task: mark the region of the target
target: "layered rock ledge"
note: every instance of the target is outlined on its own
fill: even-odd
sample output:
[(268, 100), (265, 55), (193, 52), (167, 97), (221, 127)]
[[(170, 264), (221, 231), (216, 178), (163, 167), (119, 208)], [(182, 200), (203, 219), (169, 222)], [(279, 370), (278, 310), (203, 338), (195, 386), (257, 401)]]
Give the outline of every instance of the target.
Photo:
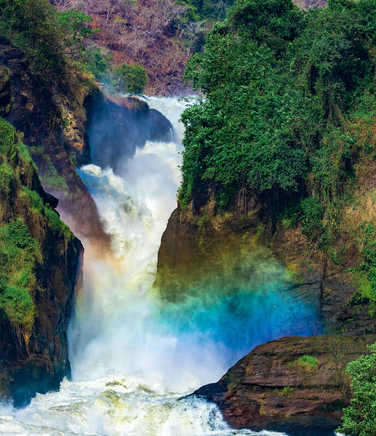
[(349, 403), (349, 380), (345, 373), (345, 367), (348, 362), (356, 359), (367, 351), (367, 345), (376, 340), (376, 335), (367, 335), (356, 339), (348, 336), (319, 336), (306, 338), (298, 337), (287, 337), (259, 346), (233, 366), (218, 382), (201, 387), (193, 394), (214, 402), (218, 405), (227, 421), (235, 428), (249, 428), (255, 430), (263, 429), (286, 432), (291, 436), (318, 436), (333, 435), (334, 430), (339, 426), (343, 407)]

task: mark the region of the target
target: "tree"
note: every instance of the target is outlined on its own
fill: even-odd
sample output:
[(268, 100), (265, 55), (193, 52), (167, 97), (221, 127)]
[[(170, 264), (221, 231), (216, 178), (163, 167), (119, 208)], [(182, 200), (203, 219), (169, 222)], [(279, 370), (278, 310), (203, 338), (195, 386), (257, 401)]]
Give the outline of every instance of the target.
[(124, 92), (132, 94), (141, 94), (144, 90), (147, 83), (147, 74), (144, 67), (138, 64), (130, 65), (126, 64), (122, 64), (115, 68), (113, 81), (115, 86), (120, 92)]
[(347, 367), (346, 371), (350, 376), (353, 395), (349, 406), (344, 409), (343, 423), (341, 428), (338, 431), (359, 436), (376, 436), (376, 344), (369, 346), (369, 353), (355, 361), (349, 363)]

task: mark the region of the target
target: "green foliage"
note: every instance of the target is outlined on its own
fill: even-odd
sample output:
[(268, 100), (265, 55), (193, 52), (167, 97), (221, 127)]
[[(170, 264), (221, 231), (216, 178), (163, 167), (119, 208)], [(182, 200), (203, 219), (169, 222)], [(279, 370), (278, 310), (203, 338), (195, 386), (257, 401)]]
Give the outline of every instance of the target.
[[(43, 260), (41, 247), (39, 241), (41, 232), (53, 232), (57, 238), (64, 238), (66, 242), (74, 236), (60, 219), (57, 213), (51, 209), (49, 205), (45, 203), (38, 192), (33, 189), (35, 181), (35, 168), (26, 147), (21, 143), (21, 135), (17, 133), (13, 126), (0, 118), (0, 212), (0, 316), (9, 320), (16, 329), (21, 328), (22, 332), (27, 336), (30, 332), (34, 322), (35, 310), (33, 299), (35, 292), (41, 289), (38, 279), (38, 269)], [(32, 233), (33, 229), (37, 233), (34, 238)]]
[(29, 250), (35, 254), (36, 254), (38, 248), (38, 244), (31, 235), (28, 229), (22, 221), (19, 219), (8, 224), (2, 228), (2, 237), (6, 239), (11, 244), (20, 249)]
[(189, 6), (189, 18), (194, 21), (207, 20), (219, 20), (224, 18), (226, 14), (226, 9), (233, 4), (233, 0), (182, 0), (181, 3)]
[(147, 83), (147, 74), (144, 67), (138, 64), (130, 65), (122, 64), (114, 68), (112, 79), (112, 83), (116, 90), (121, 92), (133, 94), (141, 94), (144, 90)]
[(48, 206), (44, 206), (44, 213), (48, 219), (48, 223), (51, 229), (58, 235), (64, 235), (67, 240), (68, 238), (68, 240), (73, 238), (73, 234), (70, 230), (60, 218), (60, 217), (56, 211), (52, 209)]
[(16, 145), (15, 145), (18, 141), (18, 139), (16, 131), (9, 123), (2, 118), (0, 116), (0, 153), (7, 153), (10, 151), (14, 152)]
[(317, 368), (318, 364), (318, 359), (314, 356), (308, 355), (304, 355), (300, 357), (299, 357), (297, 361), (299, 364), (304, 366), (310, 369), (314, 369)]
[(84, 51), (82, 43), (84, 38), (94, 32), (87, 26), (92, 19), (77, 9), (70, 9), (59, 13), (47, 0), (0, 0), (0, 33), (10, 39), (13, 44), (25, 53), (32, 73), (41, 84), (50, 84), (51, 82), (64, 80), (64, 73), (67, 62), (76, 61), (82, 61)]
[(363, 261), (360, 266), (360, 270), (365, 273), (367, 280), (366, 284), (363, 283), (361, 290), (363, 291), (363, 296), (370, 299), (372, 302), (376, 302), (376, 229), (374, 223), (368, 223), (362, 227), (363, 233), (363, 246), (361, 252), (362, 258), (363, 256)]
[(112, 57), (110, 53), (96, 46), (92, 46), (87, 48), (85, 59), (86, 60), (85, 64), (88, 71), (94, 75), (97, 80), (101, 80), (106, 79), (108, 75), (111, 70), (111, 65)]
[(42, 261), (42, 257), (39, 244), (32, 236), (29, 230), (20, 218), (5, 224), (0, 224), (0, 312), (8, 318), (14, 325), (18, 325), (30, 328), (32, 326), (34, 315), (34, 304), (30, 292), (36, 287), (35, 271), (35, 267), (37, 263)]
[[(209, 190), (215, 192), (218, 208), (225, 208), (235, 193), (242, 187), (256, 194), (268, 210), (269, 215), (280, 216), (286, 206), (298, 209), (304, 233), (323, 247), (328, 246), (328, 240), (334, 237), (346, 185), (354, 178), (354, 166), (362, 153), (375, 153), (374, 147), (368, 145), (361, 148), (351, 126), (361, 115), (365, 120), (368, 111), (375, 105), (374, 72), (376, 65), (376, 0), (332, 1), (328, 8), (301, 12), (290, 0), (240, 0), (233, 7), (224, 23), (216, 25), (208, 36), (203, 52), (192, 56), (186, 71), (186, 78), (205, 93), (205, 98), (185, 111), (182, 118), (186, 128), (183, 161), (183, 180), (178, 199), (182, 205), (201, 197)], [(286, 215), (284, 223), (288, 226), (295, 221)], [(323, 231), (324, 226), (334, 230)]]
[(338, 431), (359, 436), (376, 436), (376, 344), (369, 346), (369, 354), (366, 355), (348, 364), (346, 371), (349, 375), (351, 379), (352, 397), (350, 404), (344, 411), (343, 422), (342, 426)]
[(314, 240), (318, 240), (322, 233), (324, 229), (323, 230), (322, 220), (324, 212), (324, 208), (321, 202), (317, 198), (313, 197), (307, 197), (301, 201), (302, 217), (302, 230), (305, 235), (310, 239)]
[[(34, 320), (34, 315), (35, 307), (32, 298), (27, 289), (20, 287), (10, 286), (0, 277), (0, 310), (3, 311), (10, 321), (16, 326), (23, 326), (30, 329)], [(29, 275), (24, 275), (24, 283), (29, 279)]]
[(285, 386), (279, 393), (280, 396), (286, 397), (290, 397), (294, 392), (294, 388), (290, 386)]
[(64, 29), (66, 34), (65, 36), (75, 43), (78, 47), (82, 47), (82, 43), (84, 39), (89, 36), (94, 32), (88, 25), (93, 19), (78, 9), (72, 8), (57, 13), (57, 23), (60, 29)]

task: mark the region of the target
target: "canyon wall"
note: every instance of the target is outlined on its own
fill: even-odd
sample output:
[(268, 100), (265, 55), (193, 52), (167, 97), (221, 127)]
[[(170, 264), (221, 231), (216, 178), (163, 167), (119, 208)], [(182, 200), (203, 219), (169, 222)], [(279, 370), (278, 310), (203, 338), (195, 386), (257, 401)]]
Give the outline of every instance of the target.
[(68, 354), (67, 331), (79, 282), (83, 250), (80, 242), (60, 219), (56, 211), (57, 200), (43, 190), (38, 177), (36, 168), (30, 157), (26, 147), (21, 143), (22, 135), (4, 120), (0, 118), (0, 257), (0, 391), (2, 397), (11, 398), (17, 406), (26, 404), (35, 393), (58, 388), (63, 377), (71, 375)]
[(38, 167), (40, 178), (45, 189), (59, 199), (59, 209), (71, 224), (70, 216), (74, 216), (78, 219), (74, 223), (74, 233), (81, 237), (101, 240), (104, 244), (108, 243), (108, 237), (103, 231), (95, 204), (75, 170), (77, 164), (89, 161), (89, 152), (85, 137), (86, 114), (83, 103), (93, 86), (89, 79), (76, 71), (69, 71), (69, 85), (65, 88), (51, 85), (51, 87), (41, 86), (29, 68), (28, 62), (22, 52), (14, 47), (4, 38), (0, 38), (0, 90), (1, 100), (0, 115), (14, 125), (16, 129), (24, 133), (24, 142), (28, 147), (31, 155)]

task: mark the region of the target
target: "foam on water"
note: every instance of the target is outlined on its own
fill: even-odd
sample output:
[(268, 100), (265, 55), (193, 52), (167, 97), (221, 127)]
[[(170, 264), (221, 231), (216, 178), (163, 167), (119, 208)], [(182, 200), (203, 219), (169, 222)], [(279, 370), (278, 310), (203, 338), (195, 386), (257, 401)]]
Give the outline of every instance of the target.
[(88, 382), (72, 382), (64, 381), (59, 392), (42, 395), (38, 395), (26, 409), (16, 411), (8, 406), (0, 406), (0, 433), (6, 435), (51, 436), (75, 436), (79, 435), (102, 436), (106, 435), (123, 436), (219, 436), (252, 435), (277, 435), (277, 433), (267, 432), (257, 433), (245, 430), (231, 430), (223, 420), (216, 406), (197, 399), (189, 399), (179, 400), (177, 394), (161, 395), (143, 384), (142, 380), (111, 377)]
[(176, 142), (148, 142), (121, 166), (122, 172), (116, 176), (111, 168), (88, 165), (78, 171), (94, 199), (106, 231), (112, 235), (114, 259), (103, 258), (87, 244), (85, 248), (84, 288), (78, 299), (75, 319), (70, 328), (70, 353), (73, 381), (64, 381), (59, 392), (37, 396), (26, 409), (16, 410), (6, 405), (0, 408), (0, 434), (9, 435), (197, 436), (272, 435), (277, 433), (266, 432), (256, 433), (246, 430), (236, 431), (229, 428), (215, 405), (193, 398), (178, 400), (181, 396), (204, 384), (216, 381), (235, 361), (257, 344), (287, 334), (314, 334), (316, 318), (314, 309), (291, 294), (282, 291), (278, 279), (283, 273), (280, 265), (259, 262), (256, 269), (265, 283), (261, 286), (250, 279), (238, 284), (238, 291), (233, 295), (220, 290), (214, 278), (200, 293), (180, 304), (162, 302), (151, 291), (156, 271), (158, 247), (168, 219), (176, 204), (176, 192), (180, 181), (181, 143), (184, 128), (178, 119), (188, 103), (175, 98), (149, 97), (147, 101), (150, 107), (161, 111), (174, 125)]

